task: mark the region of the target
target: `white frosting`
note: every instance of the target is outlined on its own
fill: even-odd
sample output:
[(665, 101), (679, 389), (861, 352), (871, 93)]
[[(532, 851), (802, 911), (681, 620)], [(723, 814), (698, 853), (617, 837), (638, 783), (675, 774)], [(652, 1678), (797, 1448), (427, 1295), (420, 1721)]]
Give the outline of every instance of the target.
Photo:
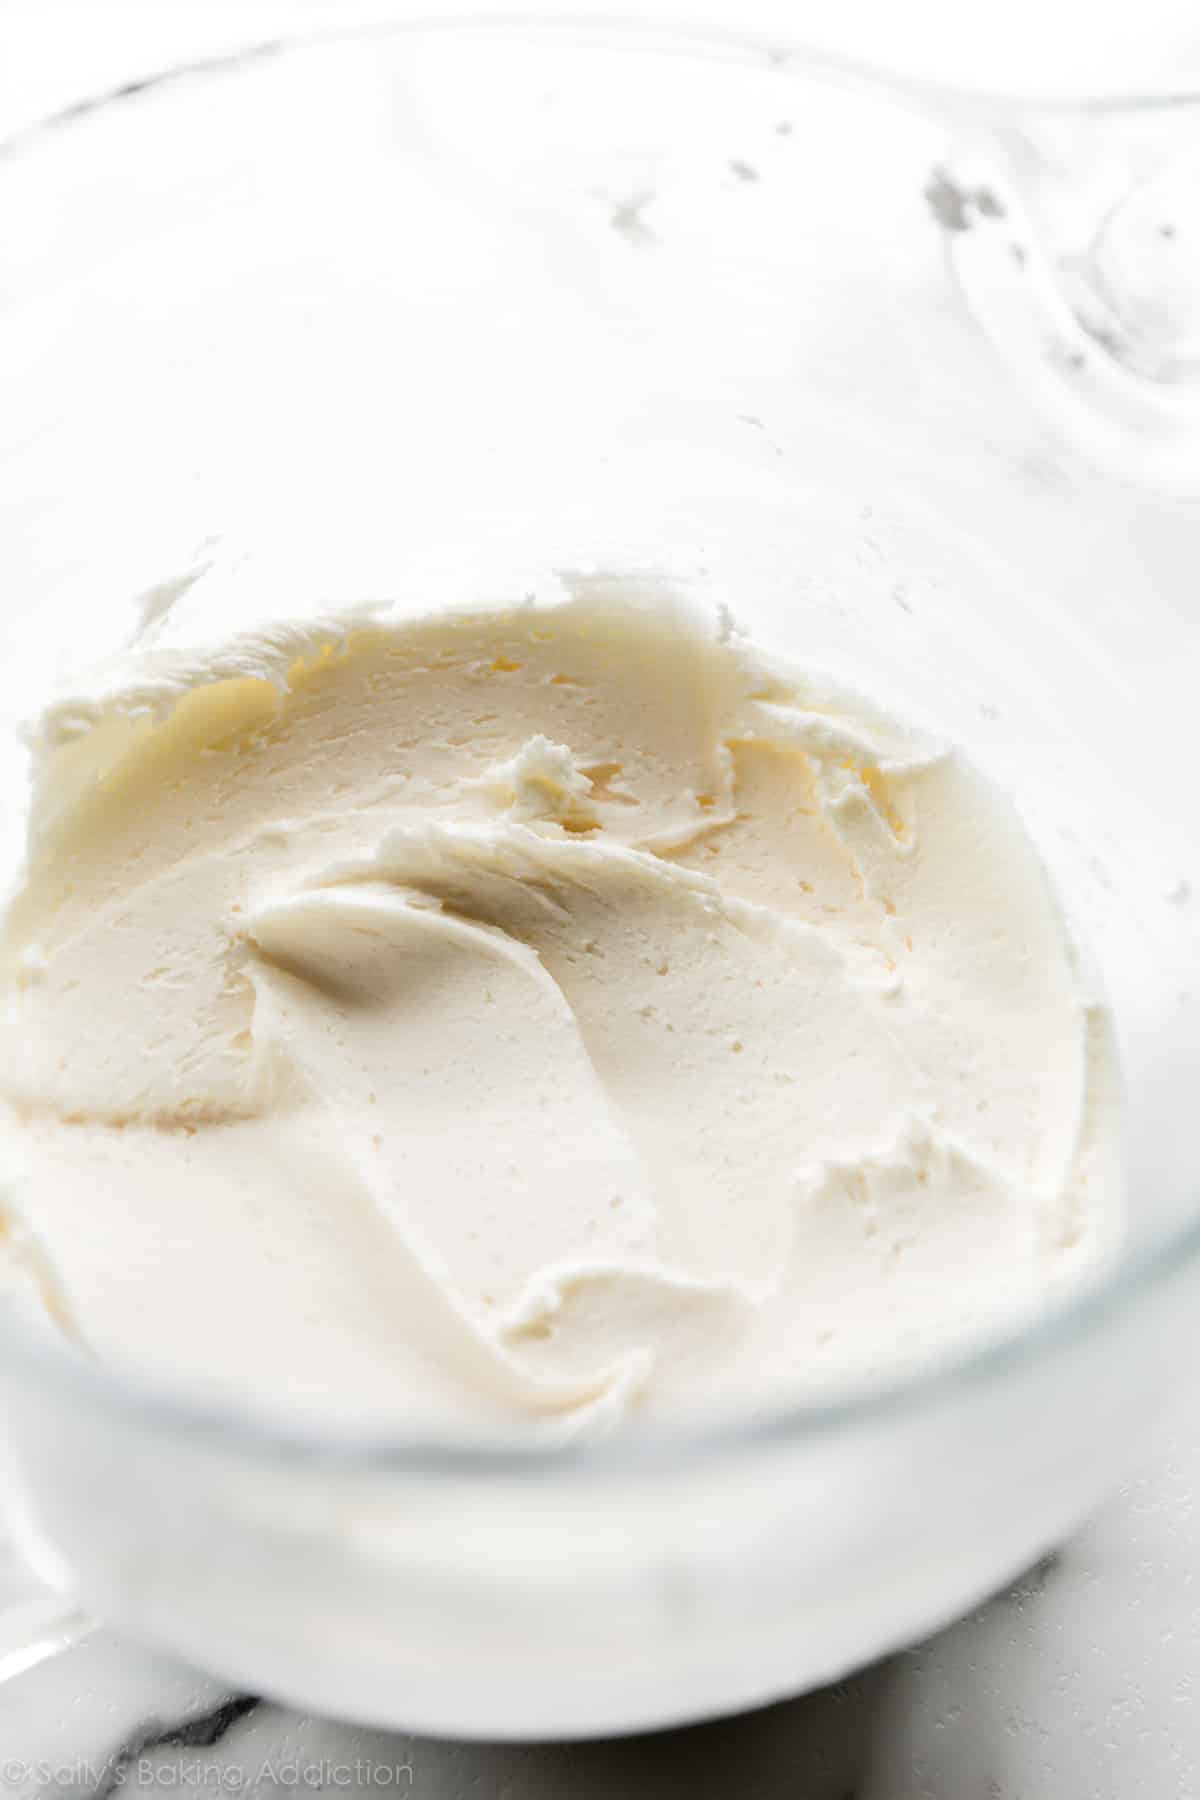
[(1089, 996), (1041, 865), (1010, 808), (965, 761), (818, 675), (767, 661), (677, 597), (593, 578), (556, 605), (503, 605), (401, 621), (364, 610), (186, 653), (137, 646), (46, 710), (32, 733), (37, 762), (27, 861), (4, 923), (10, 1141), (21, 1161), (22, 1262), (86, 1346), (163, 1379), (341, 1417), (457, 1425), (525, 1420), (551, 1430), (742, 1406), (878, 1372), (1022, 1317), (1111, 1251), (1119, 1225), (1118, 1101), (1106, 1015)]

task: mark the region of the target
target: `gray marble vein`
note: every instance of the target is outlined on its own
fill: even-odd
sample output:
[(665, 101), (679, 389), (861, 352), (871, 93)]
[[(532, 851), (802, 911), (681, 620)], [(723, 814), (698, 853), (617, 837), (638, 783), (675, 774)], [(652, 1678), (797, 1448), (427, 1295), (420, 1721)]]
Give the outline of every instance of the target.
[(227, 1746), (234, 1727), (256, 1710), (261, 1703), (257, 1696), (235, 1696), (227, 1698), (205, 1713), (165, 1725), (158, 1721), (148, 1722), (136, 1730), (105, 1759), (104, 1771), (97, 1784), (86, 1793), (85, 1800), (106, 1800), (123, 1790), (158, 1753), (211, 1749), (219, 1745)]

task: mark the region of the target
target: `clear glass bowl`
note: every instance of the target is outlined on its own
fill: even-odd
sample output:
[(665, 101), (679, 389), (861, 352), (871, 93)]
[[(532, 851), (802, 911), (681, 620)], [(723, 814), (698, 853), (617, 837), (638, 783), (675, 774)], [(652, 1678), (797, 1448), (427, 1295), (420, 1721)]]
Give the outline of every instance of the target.
[[(1149, 140), (1193, 126), (1181, 108), (1024, 110), (887, 81), (731, 38), (544, 24), (396, 25), (234, 59), (86, 107), (24, 136), (0, 163), (2, 461), (0, 703), (14, 718), (56, 667), (118, 646), (155, 607), (179, 634), (206, 628), (184, 579), (206, 560), (250, 570), (262, 612), (411, 588), (452, 593), (461, 570), (652, 564), (714, 583), (756, 639), (857, 677), (957, 738), (1013, 792), (1102, 967), (1117, 1021), (1128, 1094), (1131, 1235), (1119, 1268), (1030, 1329), (891, 1384), (701, 1432), (626, 1436), (565, 1455), (496, 1445), (351, 1440), (188, 1406), (146, 1381), (136, 1388), (0, 1322), (4, 1501), (21, 1543), (45, 1579), (106, 1617), (239, 1683), (330, 1712), (449, 1735), (546, 1736), (627, 1730), (745, 1706), (822, 1681), (938, 1626), (1043, 1552), (1113, 1483), (1189, 1366), (1200, 1238), (1200, 1148), (1188, 1120), (1200, 1088), (1200, 839), (1192, 727), (1200, 649), (1187, 297), (1155, 312), (1148, 273), (1106, 298), (1130, 332), (1096, 319), (1112, 181), (1143, 180)], [(214, 1289), (211, 1330), (237, 1334)], [(1175, 357), (1148, 367), (1146, 333)]]

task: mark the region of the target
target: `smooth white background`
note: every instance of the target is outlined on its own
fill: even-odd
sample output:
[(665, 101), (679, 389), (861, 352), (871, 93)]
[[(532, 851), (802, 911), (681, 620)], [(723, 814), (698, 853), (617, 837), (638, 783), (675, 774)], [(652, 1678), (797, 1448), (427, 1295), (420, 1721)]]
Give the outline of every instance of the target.
[[(185, 1741), (143, 1750), (127, 1767), (124, 1788), (149, 1794), (191, 1790), (280, 1792), (294, 1785), (418, 1794), (434, 1800), (599, 1800), (599, 1796), (725, 1795), (759, 1800), (1200, 1800), (1200, 1523), (1192, 1500), (1200, 1484), (1200, 1404), (1184, 1397), (1179, 1435), (1091, 1523), (1016, 1587), (937, 1639), (831, 1690), (738, 1720), (623, 1743), (527, 1749), (440, 1745), (306, 1719), (263, 1704), (210, 1747)], [(1193, 0), (1040, 4), (1019, 0), (991, 10), (934, 0), (844, 0), (836, 7), (753, 0), (725, 8), (712, 0), (702, 9), (975, 84), (1043, 92), (1200, 82), (1200, 13)], [(103, 4), (90, 0), (9, 0), (0, 13), (0, 137), (86, 93), (255, 36), (373, 10), (324, 0)], [(104, 1633), (0, 1690), (0, 1795), (91, 1793), (117, 1746), (202, 1717), (223, 1699), (221, 1686)]]

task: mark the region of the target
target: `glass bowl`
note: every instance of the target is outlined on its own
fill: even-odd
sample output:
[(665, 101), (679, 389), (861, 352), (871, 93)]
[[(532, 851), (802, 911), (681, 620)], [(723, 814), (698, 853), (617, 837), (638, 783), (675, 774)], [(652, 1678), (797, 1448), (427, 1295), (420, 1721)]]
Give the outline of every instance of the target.
[[(1014, 796), (1101, 967), (1116, 1017), (1127, 1092), (1131, 1231), (1119, 1267), (1020, 1333), (834, 1398), (698, 1429), (637, 1432), (563, 1452), (494, 1442), (377, 1441), (184, 1402), (145, 1377), (127, 1382), (0, 1317), (3, 1501), (19, 1543), (44, 1581), (77, 1603), (242, 1685), (325, 1711), (428, 1732), (500, 1738), (615, 1733), (747, 1706), (827, 1680), (943, 1624), (1048, 1549), (1121, 1474), (1190, 1365), (1200, 1239), (1200, 1149), (1187, 1121), (1200, 1087), (1200, 846), (1191, 730), (1200, 647), (1194, 576), (1200, 536), (1186, 270), (1155, 310), (1162, 261), (1113, 258), (1111, 220), (1145, 235), (1163, 169), (1196, 122), (1180, 105), (1030, 108), (886, 79), (801, 52), (696, 30), (400, 19), (368, 30), (259, 49), (77, 108), (10, 143), (0, 164), (2, 456), (0, 704), (11, 723), (55, 672), (127, 642), (148, 619), (180, 641), (218, 628), (195, 572), (223, 568), (234, 621), (419, 588), (433, 603), (578, 567), (659, 568), (721, 594), (755, 639), (860, 680), (964, 744)], [(202, 1296), (206, 1330), (238, 1334), (218, 1284)], [(6, 731), (2, 776), (19, 791), (23, 751)], [(17, 806), (4, 814), (5, 854), (20, 848)]]

